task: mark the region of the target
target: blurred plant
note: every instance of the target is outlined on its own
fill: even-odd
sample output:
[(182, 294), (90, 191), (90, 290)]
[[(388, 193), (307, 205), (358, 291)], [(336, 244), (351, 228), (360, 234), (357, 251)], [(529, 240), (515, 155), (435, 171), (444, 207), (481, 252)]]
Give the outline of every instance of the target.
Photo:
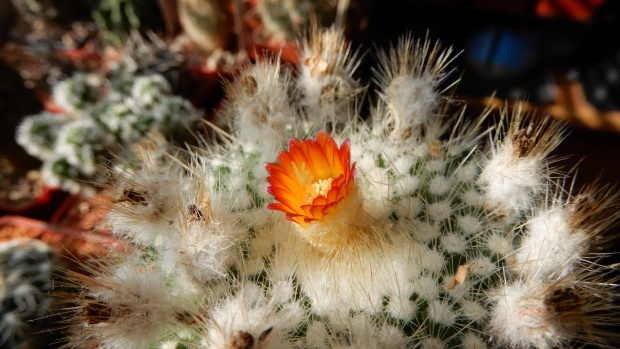
[(38, 20), (43, 21), (47, 21), (55, 19), (59, 13), (58, 9), (54, 5), (54, 0), (12, 0), (13, 5), (24, 19), (29, 22), (33, 22)]
[(53, 304), (58, 303), (58, 298), (51, 294), (55, 288), (53, 279), (59, 275), (59, 270), (52, 249), (46, 244), (38, 240), (18, 239), (0, 243), (0, 305), (0, 348), (22, 349), (43, 347), (43, 343), (49, 340), (50, 331), (60, 318), (57, 314), (52, 313)]
[(163, 28), (163, 19), (161, 18), (160, 9), (155, 1), (141, 0), (100, 0), (93, 10), (92, 17), (102, 31), (105, 38), (110, 41), (113, 45), (120, 46), (124, 43), (131, 32), (134, 31), (157, 30)]
[[(562, 139), (562, 127), (556, 122), (523, 114), (522, 110), (504, 111), (494, 128), (484, 128), (488, 112), (473, 120), (447, 113), (453, 102), (445, 93), (456, 83), (448, 81), (452, 52), (430, 42), (405, 38), (387, 52), (378, 51), (376, 106), (360, 116), (361, 88), (354, 74), (358, 56), (350, 54), (340, 31), (316, 31), (304, 47), (302, 73), (294, 76), (276, 60), (262, 60), (243, 69), (226, 87), (228, 97), (219, 117), (229, 121), (230, 134), (213, 127), (220, 136), (217, 142), (205, 141), (205, 147), (182, 151), (160, 142), (138, 148), (131, 166), (112, 170), (109, 193), (113, 202), (106, 225), (127, 244), (127, 249), (88, 264), (89, 275), (73, 274), (72, 279), (80, 288), (70, 346), (89, 348), (275, 348), (437, 348), (528, 347), (547, 348), (577, 344), (614, 345), (619, 335), (604, 327), (618, 324), (616, 271), (600, 263), (599, 248), (609, 237), (604, 234), (618, 216), (618, 196), (610, 190), (591, 188), (575, 194), (563, 186), (567, 179), (547, 156)], [(317, 98), (313, 93), (296, 91), (319, 91), (319, 96), (335, 85), (324, 81), (338, 81), (339, 98)], [(162, 153), (179, 153), (174, 160)]]
[(77, 18), (87, 13), (87, 9), (92, 5), (90, 0), (78, 0), (69, 2), (60, 0), (10, 0), (14, 7), (23, 19), (28, 22), (33, 23), (38, 21), (43, 22), (68, 22)]
[(158, 74), (163, 75), (172, 86), (173, 90), (176, 91), (178, 83), (179, 77), (184, 71), (184, 57), (182, 53), (172, 47), (162, 40), (154, 32), (147, 32), (143, 34), (136, 31), (132, 31), (121, 51), (120, 59), (113, 63), (112, 69), (108, 73), (110, 81), (114, 83), (114, 88), (121, 89), (131, 84), (135, 76), (143, 75)]
[(327, 27), (335, 21), (338, 4), (337, 1), (326, 0), (310, 1), (286, 0), (255, 0), (253, 8), (256, 11), (256, 15), (261, 25), (260, 29), (255, 34), (259, 35), (262, 41), (272, 40), (276, 42), (292, 42), (299, 36), (300, 32), (308, 29), (313, 25), (321, 27)]
[(58, 186), (75, 193), (83, 190), (92, 191), (92, 182), (102, 179), (97, 176), (99, 167), (107, 160), (113, 159), (112, 153), (122, 156), (129, 146), (148, 134), (152, 130), (158, 130), (168, 137), (175, 137), (179, 140), (187, 139), (187, 129), (193, 128), (202, 116), (188, 101), (178, 96), (173, 95), (170, 83), (160, 74), (150, 73), (151, 69), (158, 70), (158, 63), (152, 61), (154, 68), (134, 66), (139, 63), (130, 57), (125, 59), (110, 73), (111, 79), (107, 80), (98, 75), (78, 73), (54, 86), (53, 93), (54, 103), (67, 113), (64, 115), (46, 112), (26, 118), (19, 127), (17, 133), (17, 141), (27, 152), (43, 161), (42, 171), (45, 182), (51, 185)]
[(211, 53), (218, 49), (224, 49), (229, 40), (229, 37), (233, 30), (232, 18), (226, 7), (227, 2), (219, 0), (180, 0), (177, 5), (178, 7), (178, 14), (180, 23), (186, 35), (202, 49), (209, 53)]

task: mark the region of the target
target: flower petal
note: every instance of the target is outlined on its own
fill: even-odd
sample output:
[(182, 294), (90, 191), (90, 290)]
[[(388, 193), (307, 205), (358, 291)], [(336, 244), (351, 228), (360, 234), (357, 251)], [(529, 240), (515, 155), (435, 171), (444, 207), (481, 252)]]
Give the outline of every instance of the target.
[[(270, 176), (266, 179), (270, 185), (266, 190), (278, 202), (267, 205), (268, 209), (279, 210), (286, 213), (286, 219), (302, 225), (317, 220), (323, 220), (326, 214), (333, 214), (337, 205), (345, 199), (352, 187), (356, 171), (355, 164), (351, 165), (349, 140), (344, 141), (339, 149), (334, 139), (324, 130), (320, 130), (315, 140), (299, 140), (292, 137), (289, 141), (289, 150), (278, 154), (278, 164), (267, 164), (265, 167)], [(309, 198), (313, 199), (311, 204), (307, 204)]]

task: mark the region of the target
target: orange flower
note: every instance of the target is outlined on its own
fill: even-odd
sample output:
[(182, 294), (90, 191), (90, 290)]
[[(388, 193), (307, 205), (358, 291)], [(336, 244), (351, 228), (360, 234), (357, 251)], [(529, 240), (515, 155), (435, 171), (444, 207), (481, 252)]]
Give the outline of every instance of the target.
[(323, 129), (317, 133), (316, 140), (299, 140), (292, 137), (289, 141), (289, 151), (283, 151), (278, 156), (278, 164), (270, 163), (265, 166), (270, 176), (267, 179), (271, 186), (266, 189), (279, 203), (268, 204), (267, 209), (278, 210), (286, 212), (286, 219), (302, 225), (316, 220), (323, 221), (325, 216), (334, 212), (338, 204), (342, 202), (353, 188), (354, 178), (356, 172), (355, 163), (351, 165), (350, 154), (350, 140), (344, 141), (339, 149), (335, 141)]

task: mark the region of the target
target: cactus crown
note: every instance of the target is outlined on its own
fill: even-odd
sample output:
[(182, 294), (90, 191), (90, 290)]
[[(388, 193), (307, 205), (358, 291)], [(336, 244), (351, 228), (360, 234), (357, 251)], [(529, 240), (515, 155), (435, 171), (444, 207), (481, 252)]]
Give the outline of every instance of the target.
[[(566, 177), (552, 167), (547, 155), (562, 139), (562, 128), (556, 121), (504, 110), (495, 128), (483, 128), (485, 115), (470, 121), (463, 114), (446, 115), (451, 100), (444, 93), (452, 51), (423, 40), (404, 39), (390, 51), (378, 54), (376, 106), (366, 115), (358, 115), (360, 82), (352, 76), (357, 58), (334, 48), (347, 48), (341, 32), (330, 30), (316, 33), (301, 55), (307, 57), (297, 75), (282, 69), (276, 60), (263, 60), (242, 70), (227, 87), (229, 98), (220, 115), (230, 121), (230, 134), (218, 129), (221, 138), (174, 161), (159, 154), (175, 150), (164, 144), (141, 147), (133, 167), (118, 170), (110, 190), (114, 202), (106, 224), (130, 247), (92, 265), (92, 276), (77, 277), (83, 286), (71, 345), (108, 348), (181, 347), (248, 348), (308, 348), (365, 347), (477, 348), (492, 346), (548, 348), (575, 343), (604, 344), (616, 334), (605, 332), (601, 325), (618, 322), (612, 303), (616, 279), (597, 262), (596, 243), (616, 216), (617, 197), (607, 188), (569, 194), (562, 186)], [(324, 93), (337, 80), (357, 87), (345, 89), (346, 109), (339, 98), (320, 98), (320, 109), (338, 111), (329, 115), (308, 111), (317, 92)]]

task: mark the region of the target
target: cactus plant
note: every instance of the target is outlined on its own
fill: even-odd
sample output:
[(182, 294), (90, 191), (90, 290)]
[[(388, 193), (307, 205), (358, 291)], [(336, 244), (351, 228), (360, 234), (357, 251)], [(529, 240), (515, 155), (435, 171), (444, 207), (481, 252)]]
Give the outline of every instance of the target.
[(55, 19), (58, 15), (58, 9), (54, 6), (54, 2), (51, 0), (36, 1), (34, 0), (12, 0), (13, 5), (24, 19), (30, 22), (33, 22), (39, 20), (45, 21)]
[(59, 275), (59, 269), (51, 247), (38, 240), (16, 239), (0, 243), (0, 263), (2, 267), (0, 293), (0, 348), (34, 348), (41, 347), (46, 334), (60, 318), (57, 314), (53, 314), (52, 310), (54, 303), (58, 303), (59, 298), (53, 295), (55, 275)]
[(129, 36), (123, 47), (121, 56), (119, 61), (111, 63), (112, 67), (109, 73), (109, 79), (114, 85), (114, 89), (128, 92), (122, 89), (126, 86), (131, 86), (131, 82), (134, 76), (139, 75), (162, 74), (173, 86), (174, 91), (179, 75), (182, 71), (184, 57), (180, 53), (173, 49), (152, 32), (141, 34), (136, 31), (131, 31)]
[(278, 43), (294, 41), (298, 36), (300, 31), (311, 27), (311, 24), (317, 25), (321, 27), (326, 27), (335, 20), (337, 8), (337, 3), (329, 0), (307, 1), (281, 0), (256, 0), (254, 7), (256, 14), (262, 26), (256, 36), (261, 35), (263, 41), (273, 40)]
[(10, 0), (13, 6), (24, 20), (31, 23), (38, 22), (52, 22), (67, 23), (83, 16), (88, 13), (88, 8), (93, 5), (91, 0), (84, 0), (74, 1), (70, 4), (64, 1), (56, 0)]
[(147, 29), (154, 30), (158, 30), (163, 24), (158, 6), (153, 2), (141, 0), (100, 0), (92, 11), (92, 17), (99, 27), (105, 38), (113, 44), (120, 46), (128, 37), (132, 31), (137, 30), (143, 31)]
[[(70, 346), (110, 348), (477, 348), (488, 347), (541, 348), (585, 344), (612, 345), (618, 336), (604, 326), (617, 324), (617, 276), (599, 261), (598, 247), (607, 238), (605, 232), (617, 217), (617, 195), (606, 187), (574, 193), (564, 186), (569, 178), (553, 167), (549, 152), (561, 141), (563, 129), (556, 121), (524, 114), (519, 108), (503, 111), (496, 127), (484, 127), (488, 112), (475, 119), (446, 113), (452, 100), (443, 92), (449, 81), (451, 51), (431, 42), (406, 37), (395, 47), (378, 55), (376, 107), (363, 116), (355, 106), (363, 95), (344, 89), (350, 108), (339, 108), (327, 119), (319, 113), (298, 113), (303, 107), (291, 86), (321, 83), (322, 74), (295, 77), (276, 60), (263, 60), (245, 68), (227, 86), (228, 99), (220, 115), (230, 120), (230, 133), (214, 128), (220, 139), (182, 152), (167, 144), (139, 148), (132, 166), (114, 170), (109, 192), (113, 202), (106, 225), (129, 246), (112, 256), (89, 264), (90, 274), (72, 276), (81, 287)], [(336, 45), (323, 45), (327, 52), (309, 53), (318, 72), (352, 72), (355, 55), (343, 55), (332, 47), (346, 47), (340, 33)], [(326, 33), (317, 31), (314, 43)], [(177, 153), (175, 160), (161, 153)]]
[(186, 35), (203, 50), (210, 53), (218, 49), (222, 50), (225, 48), (233, 29), (232, 18), (228, 12), (224, 1), (202, 0), (182, 0), (178, 2), (178, 11), (179, 21)]
[[(203, 115), (186, 100), (174, 95), (170, 83), (161, 74), (120, 74), (119, 71), (127, 72), (127, 60), (123, 60), (111, 74), (111, 81), (93, 74), (78, 73), (70, 78), (59, 83), (54, 87), (53, 94), (55, 103), (65, 111), (66, 115), (45, 112), (25, 118), (17, 131), (17, 141), (27, 152), (43, 161), (42, 172), (45, 183), (54, 186), (58, 186), (75, 193), (80, 192), (86, 194), (94, 192), (93, 182), (101, 182), (101, 176), (97, 177), (98, 170), (106, 160), (113, 160), (112, 154), (122, 157), (126, 147), (138, 141), (152, 130), (157, 130), (169, 137), (176, 137), (180, 142), (188, 138), (187, 128), (191, 129)], [(106, 89), (102, 88), (103, 83), (109, 85)], [(135, 72), (141, 71), (134, 67)]]

